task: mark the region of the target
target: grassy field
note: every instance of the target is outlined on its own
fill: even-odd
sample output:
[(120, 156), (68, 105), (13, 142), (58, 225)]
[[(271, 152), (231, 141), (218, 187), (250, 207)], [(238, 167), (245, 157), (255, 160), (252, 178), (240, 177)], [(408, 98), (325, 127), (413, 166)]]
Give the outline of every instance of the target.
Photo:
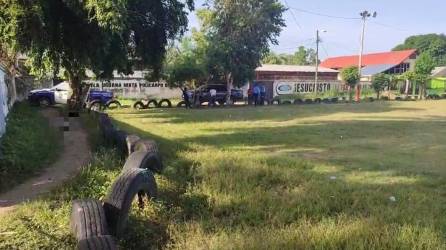
[(8, 117), (6, 132), (0, 140), (0, 192), (11, 189), (14, 185), (18, 184), (47, 166), (56, 159), (60, 150), (61, 140), (60, 132), (50, 126), (48, 120), (39, 112), (39, 108), (32, 107), (27, 103), (16, 103)]
[(221, 109), (211, 110), (116, 111), (113, 116), (121, 127), (141, 135), (158, 140), (168, 167), (163, 176), (159, 176), (162, 208), (148, 217), (156, 226), (155, 247), (169, 247), (183, 249), (300, 249), (446, 249), (446, 132), (446, 101), (434, 102), (389, 102), (354, 105), (285, 106), (277, 107)]
[[(130, 229), (120, 243), (121, 249), (446, 249), (446, 168), (446, 143), (446, 101), (430, 102), (385, 102), (381, 103), (268, 107), (256, 108), (235, 108), (194, 110), (172, 109), (137, 111), (128, 109), (111, 112), (118, 126), (158, 141), (167, 167), (164, 173), (156, 176), (160, 192), (158, 200), (142, 211), (135, 210), (130, 218)], [(75, 244), (68, 227), (71, 200), (85, 197), (102, 198), (120, 171), (123, 162), (112, 149), (99, 149), (92, 164), (86, 166), (79, 176), (47, 197), (24, 205), (8, 217), (0, 218), (0, 250), (20, 246), (24, 249), (71, 249)]]

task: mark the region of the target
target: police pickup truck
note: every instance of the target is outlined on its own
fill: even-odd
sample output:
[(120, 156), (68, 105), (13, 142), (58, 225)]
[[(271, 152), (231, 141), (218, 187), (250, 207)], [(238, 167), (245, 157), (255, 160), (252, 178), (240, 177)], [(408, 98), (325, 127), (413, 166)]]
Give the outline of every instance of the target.
[[(31, 91), (28, 96), (28, 100), (31, 104), (38, 105), (45, 107), (58, 104), (67, 104), (72, 92), (68, 82), (63, 82), (53, 87), (48, 89), (40, 89)], [(96, 110), (107, 108), (111, 108), (120, 107), (121, 105), (118, 101), (114, 99), (114, 96), (112, 92), (108, 91), (92, 90), (90, 89), (87, 94), (85, 102), (85, 106), (89, 109)]]

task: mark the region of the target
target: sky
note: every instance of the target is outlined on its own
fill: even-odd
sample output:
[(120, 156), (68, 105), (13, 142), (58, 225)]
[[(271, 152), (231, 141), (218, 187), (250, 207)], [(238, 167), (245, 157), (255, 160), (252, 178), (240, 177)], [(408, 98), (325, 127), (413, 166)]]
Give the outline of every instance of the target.
[[(293, 53), (300, 46), (315, 48), (316, 30), (323, 30), (327, 31), (321, 34), (320, 58), (324, 59), (328, 57), (357, 54), (359, 53), (362, 20), (358, 19), (361, 11), (377, 12), (377, 17), (368, 19), (366, 29), (364, 53), (368, 53), (388, 51), (405, 40), (408, 36), (431, 33), (446, 33), (446, 1), (442, 0), (335, 0), (279, 0), (289, 9), (284, 15), (287, 26), (283, 30), (279, 39), (279, 45), (270, 47), (274, 51), (280, 53)], [(191, 13), (189, 17), (190, 27), (198, 27), (198, 22), (195, 14)], [(205, 0), (196, 0), (196, 8), (200, 8)]]

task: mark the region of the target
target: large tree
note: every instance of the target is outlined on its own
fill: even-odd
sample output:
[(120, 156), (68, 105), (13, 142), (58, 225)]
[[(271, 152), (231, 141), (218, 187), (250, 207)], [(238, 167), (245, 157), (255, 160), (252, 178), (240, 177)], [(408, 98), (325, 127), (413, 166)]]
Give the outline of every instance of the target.
[(380, 99), (380, 94), (384, 89), (390, 85), (390, 82), (391, 80), (389, 75), (383, 73), (379, 73), (379, 74), (373, 76), (371, 85), (372, 87), (375, 91), (377, 95), (377, 99)]
[(293, 54), (277, 54), (273, 52), (268, 53), (262, 60), (262, 63), (267, 64), (290, 65), (314, 65), (316, 62), (316, 53), (314, 49), (308, 48), (303, 47), (305, 46), (300, 46), (297, 51)]
[(72, 103), (80, 104), (81, 82), (85, 74), (86, 69), (91, 69), (99, 78), (106, 78), (111, 77), (114, 70), (124, 73), (131, 73), (132, 67), (135, 63), (150, 70), (156, 75), (161, 69), (168, 41), (176, 38), (186, 30), (187, 24), (187, 9), (193, 9), (193, 0), (83, 0), (0, 0), (0, 42), (5, 50), (13, 54), (18, 53), (25, 54), (29, 60), (32, 72), (36, 74), (58, 73), (62, 68), (73, 89)]
[(435, 63), (431, 56), (427, 52), (423, 52), (419, 57), (416, 62), (414, 71), (416, 75), (416, 80), (420, 85), (420, 92), (419, 94), (421, 99), (424, 99), (426, 95), (426, 85), (431, 76), (431, 73), (435, 67)]
[(351, 67), (345, 68), (341, 71), (341, 76), (346, 85), (348, 86), (349, 90), (349, 101), (352, 101), (353, 91), (352, 91), (360, 81), (360, 76), (359, 72), (358, 67), (352, 66)]
[(211, 58), (207, 58), (207, 54), (209, 45), (209, 40), (206, 34), (209, 26), (212, 13), (205, 9), (200, 9), (196, 11), (200, 24), (200, 29), (192, 28), (190, 36), (184, 37), (179, 41), (179, 43), (169, 48), (164, 65), (163, 74), (167, 81), (171, 87), (181, 87), (188, 84), (191, 87), (196, 87), (199, 85), (205, 84), (209, 78), (208, 65)]
[(442, 34), (427, 34), (425, 35), (420, 35), (412, 36), (406, 39), (404, 43), (397, 46), (393, 49), (394, 51), (410, 49), (417, 49), (419, 53), (428, 53), (432, 57), (434, 62), (436, 66), (441, 66), (446, 65), (446, 35)]
[(209, 71), (216, 77), (221, 77), (227, 84), (228, 90), (232, 89), (233, 85), (240, 85), (253, 78), (255, 69), (260, 65), (261, 60), (269, 51), (270, 44), (277, 44), (277, 38), (285, 24), (285, 22), (282, 16), (286, 8), (277, 0), (208, 0), (209, 9), (212, 14), (208, 21), (209, 25), (208, 34), (209, 44), (208, 53), (208, 57), (211, 58)]

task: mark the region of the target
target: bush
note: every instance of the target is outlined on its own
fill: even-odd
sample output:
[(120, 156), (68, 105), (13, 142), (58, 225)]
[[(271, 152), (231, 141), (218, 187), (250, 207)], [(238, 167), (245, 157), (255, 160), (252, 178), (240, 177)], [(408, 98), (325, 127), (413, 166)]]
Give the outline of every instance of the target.
[(21, 182), (26, 178), (32, 175), (49, 164), (56, 159), (60, 148), (60, 142), (58, 138), (59, 130), (50, 127), (47, 119), (43, 117), (38, 108), (32, 107), (25, 103), (16, 103), (8, 117), (6, 132), (0, 141), (0, 191), (4, 191), (12, 186)]

